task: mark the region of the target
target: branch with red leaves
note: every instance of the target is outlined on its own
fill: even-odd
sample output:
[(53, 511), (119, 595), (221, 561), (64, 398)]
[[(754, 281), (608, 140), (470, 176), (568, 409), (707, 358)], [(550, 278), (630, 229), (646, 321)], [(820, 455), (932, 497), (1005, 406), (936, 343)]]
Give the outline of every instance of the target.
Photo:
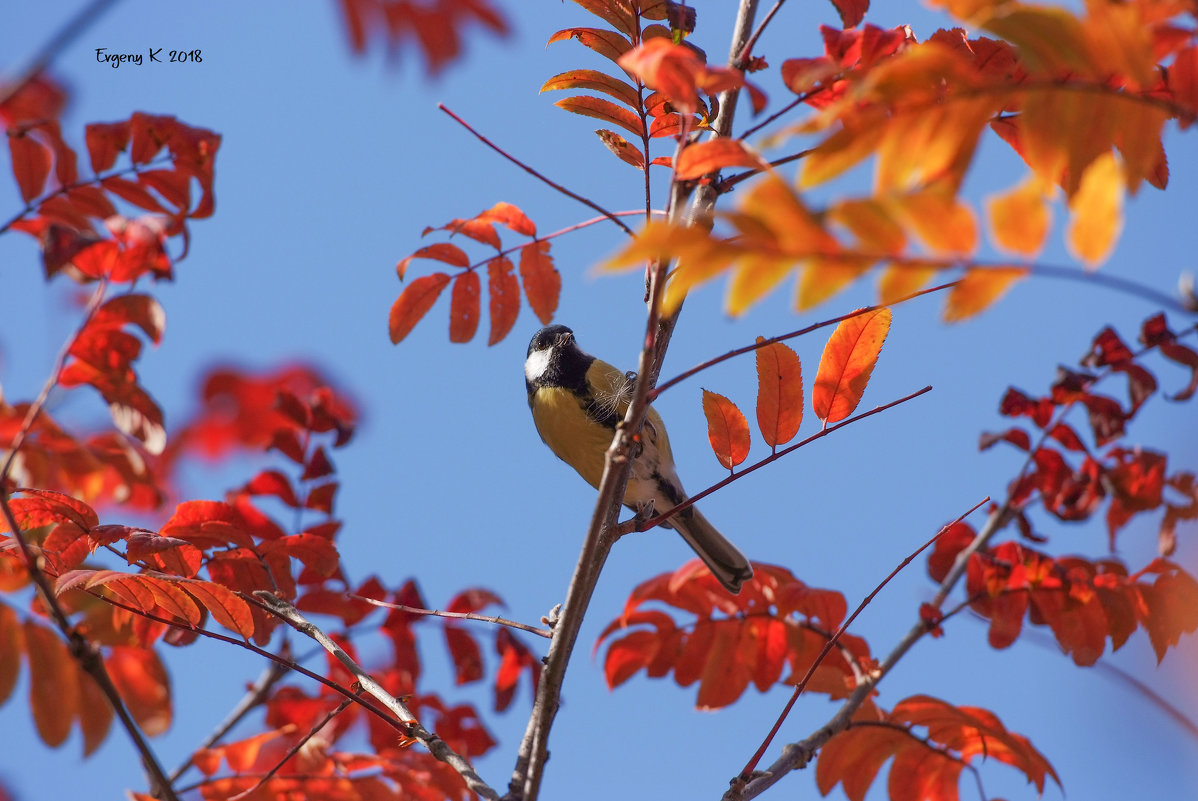
[(400, 718), (407, 728), (410, 736), (424, 744), (435, 758), (453, 767), (461, 776), (472, 792), (493, 801), (498, 801), (500, 795), (480, 778), (468, 761), (457, 753), (442, 739), (419, 723), (403, 702), (390, 694), (363, 669), (338, 645), (320, 629), (309, 621), (292, 605), (268, 592), (258, 591), (253, 594), (264, 604), (265, 608), (301, 633), (316, 641), (339, 661), (357, 680), (363, 690), (373, 696)]

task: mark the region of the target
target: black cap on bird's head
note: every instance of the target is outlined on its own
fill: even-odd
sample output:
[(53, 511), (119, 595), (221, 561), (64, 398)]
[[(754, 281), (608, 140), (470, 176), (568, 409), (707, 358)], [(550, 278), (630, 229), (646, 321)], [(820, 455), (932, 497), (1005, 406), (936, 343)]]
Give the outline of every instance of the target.
[(566, 387), (581, 394), (586, 394), (586, 372), (595, 358), (579, 350), (571, 329), (562, 325), (551, 325), (540, 330), (532, 337), (525, 362), (526, 387), (531, 404), (532, 395), (538, 387)]
[(573, 330), (563, 325), (551, 325), (541, 329), (534, 334), (530, 342), (527, 353), (529, 355), (537, 351), (547, 350), (573, 339)]

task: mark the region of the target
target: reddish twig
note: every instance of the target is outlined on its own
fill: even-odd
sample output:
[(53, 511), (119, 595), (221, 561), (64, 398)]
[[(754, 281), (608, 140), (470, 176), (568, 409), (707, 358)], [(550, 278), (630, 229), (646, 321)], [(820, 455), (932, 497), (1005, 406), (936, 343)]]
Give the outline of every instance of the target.
[(404, 702), (390, 694), (336, 643), (291, 604), (266, 591), (257, 591), (252, 594), (267, 611), (276, 616), (301, 633), (317, 642), (355, 677), (363, 691), (371, 695), (397, 716), (407, 728), (407, 735), (420, 741), (434, 758), (445, 763), (457, 771), (472, 792), (492, 801), (499, 801), (499, 794), (481, 778), (467, 760), (451, 748), (445, 741), (422, 725), (410, 711)]
[(531, 175), (557, 191), (593, 209), (615, 224), (631, 237), (634, 232), (619, 218), (596, 203), (564, 187), (510, 154), (484, 136), (443, 104), (439, 103), (437, 107), (471, 133), (484, 144)]
[(690, 507), (707, 496), (735, 481), (777, 460), (799, 448), (805, 446), (846, 426), (914, 399), (933, 390), (930, 385), (895, 400), (827, 427), (799, 442), (777, 451), (751, 466), (733, 474), (660, 514), (638, 523), (634, 530), (645, 531), (661, 524), (680, 512)]
[[(346, 709), (355, 699), (344, 698), (335, 709), (329, 711), (311, 728), (307, 734), (299, 739), (278, 762), (259, 778), (255, 785), (239, 793), (228, 797), (225, 801), (240, 801), (256, 791), (277, 774), (279, 770), (334, 718)], [(354, 694), (360, 694), (360, 689)]]
[(868, 606), (884, 587), (921, 553), (936, 542), (945, 532), (990, 500), (988, 496), (950, 523), (941, 528), (935, 535), (914, 552), (910, 554), (871, 592), (864, 598), (855, 610), (841, 625), (832, 638), (828, 640), (795, 688), (791, 696), (771, 729), (757, 750), (742, 769), (738, 778), (738, 782), (746, 782), (758, 764), (818, 667), (861, 612)]
[(739, 54), (733, 61), (734, 65), (743, 71), (747, 66), (752, 55), (752, 50), (768, 25), (781, 8), (786, 0), (776, 0), (775, 4), (770, 9), (742, 47)]
[(433, 616), (445, 618), (471, 620), (509, 627), (547, 638), (553, 638), (553, 629), (541, 628), (495, 616), (487, 616), (474, 613), (451, 612), (427, 609), (400, 604), (387, 602), (350, 593), (346, 593), (348, 597), (368, 603), (378, 607), (396, 610), (416, 615)]

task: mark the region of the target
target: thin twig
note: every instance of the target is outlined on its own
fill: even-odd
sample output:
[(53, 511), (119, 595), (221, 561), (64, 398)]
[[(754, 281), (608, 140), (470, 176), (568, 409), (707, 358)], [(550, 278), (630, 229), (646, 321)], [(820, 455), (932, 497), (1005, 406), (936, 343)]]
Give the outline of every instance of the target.
[(747, 781), (775, 737), (816, 670), (856, 618), (873, 600), (888, 583), (904, 569), (921, 553), (936, 542), (942, 535), (990, 500), (988, 496), (982, 500), (952, 522), (944, 526), (930, 539), (915, 551), (910, 554), (879, 584), (864, 598), (855, 610), (841, 625), (833, 637), (829, 639), (794, 689), (790, 698), (779, 715), (775, 723), (757, 750), (743, 768), (738, 778), (741, 783)]
[(29, 576), (56, 626), (69, 644), (71, 654), (83, 670), (93, 678), (118, 718), (140, 756), (149, 776), (151, 793), (164, 797), (169, 801), (178, 801), (170, 782), (153, 751), (126, 707), (111, 679), (96, 647), (75, 629), (59, 602), (41, 563), (41, 558), (34, 553), (11, 508), (5, 485), (18, 453), (37, 421), (69, 355), (70, 349), (78, 335), (89, 324), (104, 298), (108, 282), (100, 280), (85, 309), (82, 323), (57, 355), (50, 375), (36, 398), (29, 407), (18, 431), (11, 441), (9, 454), (0, 468), (0, 509), (24, 560)]
[(778, 0), (764, 16), (759, 24), (742, 47), (739, 55), (734, 59), (734, 63), (742, 69), (746, 68), (752, 55), (752, 50), (768, 25), (781, 8), (786, 0)]
[[(270, 662), (243, 697), (211, 734), (197, 747), (191, 751), (186, 760), (171, 773), (169, 778), (173, 785), (194, 763), (195, 756), (199, 751), (210, 748), (224, 738), (244, 717), (263, 703), (276, 683), (291, 672), (290, 666), (277, 662)], [(345, 699), (342, 704), (349, 704), (351, 699)]]
[(439, 103), (437, 107), (465, 128), (484, 144), (517, 166), (555, 190), (591, 208), (610, 220), (631, 237), (634, 232), (619, 218), (596, 203), (564, 187), (502, 149), (472, 127), (459, 116), (444, 105)]
[(19, 72), (16, 78), (0, 91), (0, 105), (6, 102), (49, 66), (55, 56), (63, 50), (103, 13), (111, 6), (115, 4), (116, 0), (93, 0), (92, 3), (82, 9), (50, 38), (35, 54), (28, 66)]
[(795, 331), (780, 335), (730, 351), (722, 355), (706, 361), (658, 385), (651, 395), (654, 400), (664, 391), (686, 379), (702, 371), (731, 358), (763, 348), (775, 343), (795, 338), (860, 315), (870, 313), (878, 309), (892, 307), (921, 296), (956, 286), (960, 281), (954, 281), (912, 293), (887, 304), (880, 304), (869, 306), (826, 320), (811, 325)]
[(509, 627), (547, 638), (553, 638), (553, 630), (546, 628), (541, 628), (495, 616), (488, 616), (472, 613), (451, 612), (414, 607), (402, 604), (391, 603), (350, 593), (346, 593), (348, 597), (368, 603), (378, 607), (396, 610), (417, 615), (470, 620)]
[[(786, 745), (778, 758), (765, 771), (759, 771), (746, 783), (737, 781), (724, 797), (725, 801), (755, 798), (792, 771), (806, 767), (825, 743), (848, 726), (854, 713), (898, 662), (929, 629), (927, 623), (920, 619), (889, 653), (875, 672), (846, 699), (834, 716), (813, 734), (799, 742)], [(974, 541), (980, 547), (991, 539), (1005, 523), (1007, 511), (1005, 506), (992, 512)], [(967, 560), (959, 556), (953, 568), (940, 585), (940, 597), (947, 595), (962, 575)]]
[(933, 387), (929, 385), (905, 396), (821, 429), (816, 433), (799, 442), (777, 451), (750, 466), (730, 475), (719, 482), (688, 498), (681, 503), (659, 514), (638, 523), (635, 530), (644, 531), (660, 525), (704, 498), (733, 482), (795, 451), (844, 427), (914, 399), (931, 391)]
[(268, 781), (317, 734), (331, 721), (353, 703), (354, 699), (344, 698), (335, 709), (328, 711), (309, 731), (306, 735), (298, 740), (279, 761), (260, 777), (256, 784), (245, 790), (227, 798), (226, 801), (239, 801), (248, 796), (260, 788)]
[(108, 604), (167, 626), (245, 649), (319, 683), (344, 697), (355, 701), (386, 724), (402, 734), (407, 735), (408, 727), (368, 699), (359, 696), (349, 689), (303, 666), (292, 659), (278, 655), (244, 640), (187, 624), (151, 613), (125, 603), (91, 589), (85, 591)]
[(362, 668), (335, 642), (319, 628), (305, 618), (294, 606), (266, 591), (256, 591), (252, 594), (263, 604), (264, 608), (284, 621), (301, 633), (316, 641), (341, 663), (357, 680), (362, 689), (380, 702), (397, 716), (405, 725), (410, 736), (422, 742), (433, 757), (451, 766), (463, 779), (471, 791), (485, 798), (498, 801), (500, 795), (480, 778), (468, 761), (456, 752), (441, 738), (424, 727), (407, 708), (406, 704), (389, 693)]

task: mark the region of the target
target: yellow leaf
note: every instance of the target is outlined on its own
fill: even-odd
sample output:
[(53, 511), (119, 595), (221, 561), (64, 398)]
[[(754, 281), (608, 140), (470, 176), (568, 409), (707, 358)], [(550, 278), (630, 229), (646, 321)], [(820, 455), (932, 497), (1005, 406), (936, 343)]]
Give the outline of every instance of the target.
[(940, 268), (912, 263), (891, 264), (881, 272), (878, 285), (879, 304), (891, 304), (921, 289)]
[(874, 260), (867, 258), (850, 258), (820, 259), (816, 258), (807, 261), (801, 274), (796, 299), (796, 308), (800, 311), (808, 310), (831, 298), (858, 278), (874, 264)]
[(1130, 77), (1135, 84), (1130, 88), (1139, 89), (1151, 86), (1157, 80), (1156, 59), (1153, 52), (1152, 27), (1147, 23), (1138, 3), (1091, 2), (1087, 4), (1088, 14), (1082, 25), (1090, 60), (1097, 75), (1116, 75)]
[(804, 189), (819, 185), (837, 176), (856, 165), (875, 152), (884, 134), (885, 115), (880, 109), (872, 109), (845, 119), (843, 127), (823, 141), (816, 149), (805, 158), (799, 173), (798, 184)]
[(754, 254), (743, 258), (731, 276), (726, 306), (728, 313), (733, 316), (738, 316), (773, 289), (791, 273), (794, 267), (794, 259), (785, 257), (771, 257), (760, 254)]
[(1029, 69), (1051, 73), (1074, 72), (1089, 74), (1090, 66), (1081, 23), (1070, 11), (1060, 8), (1026, 6), (1011, 2), (1010, 7), (1001, 9), (982, 25), (985, 29), (1015, 45)]
[(1120, 166), (1114, 154), (1109, 152), (1094, 161), (1084, 173), (1077, 192), (1071, 199), (1069, 204), (1072, 217), (1068, 234), (1068, 246), (1074, 256), (1086, 263), (1087, 268), (1094, 269), (1108, 256), (1121, 231), (1123, 223), (1122, 209), (1124, 190)]
[(857, 240), (861, 249), (880, 255), (896, 255), (902, 252), (906, 246), (906, 237), (901, 226), (895, 221), (884, 204), (874, 199), (851, 199), (834, 203), (827, 211), (827, 217), (847, 229)]
[(978, 314), (1002, 297), (1016, 281), (1024, 277), (1028, 272), (1027, 268), (1005, 267), (1003, 268), (973, 268), (966, 272), (962, 279), (949, 293), (944, 312), (944, 321), (949, 322), (957, 322)]
[(935, 253), (954, 254), (970, 254), (977, 246), (977, 225), (972, 211), (952, 194), (941, 189), (932, 188), (924, 191), (888, 198), (887, 202), (891, 211)]
[(740, 249), (712, 236), (710, 232), (701, 227), (676, 225), (653, 220), (642, 229), (631, 243), (600, 266), (600, 271), (615, 272), (642, 267), (645, 262), (652, 260), (678, 260), (666, 287), (661, 308), (665, 314), (672, 313), (694, 286), (712, 280), (728, 269), (734, 259), (740, 255)]
[(1043, 183), (1033, 174), (1021, 183), (1005, 193), (994, 195), (987, 199), (987, 214), (995, 243), (1000, 249), (1030, 257), (1034, 256), (1042, 249), (1050, 226), (1051, 212), (1045, 197)]

